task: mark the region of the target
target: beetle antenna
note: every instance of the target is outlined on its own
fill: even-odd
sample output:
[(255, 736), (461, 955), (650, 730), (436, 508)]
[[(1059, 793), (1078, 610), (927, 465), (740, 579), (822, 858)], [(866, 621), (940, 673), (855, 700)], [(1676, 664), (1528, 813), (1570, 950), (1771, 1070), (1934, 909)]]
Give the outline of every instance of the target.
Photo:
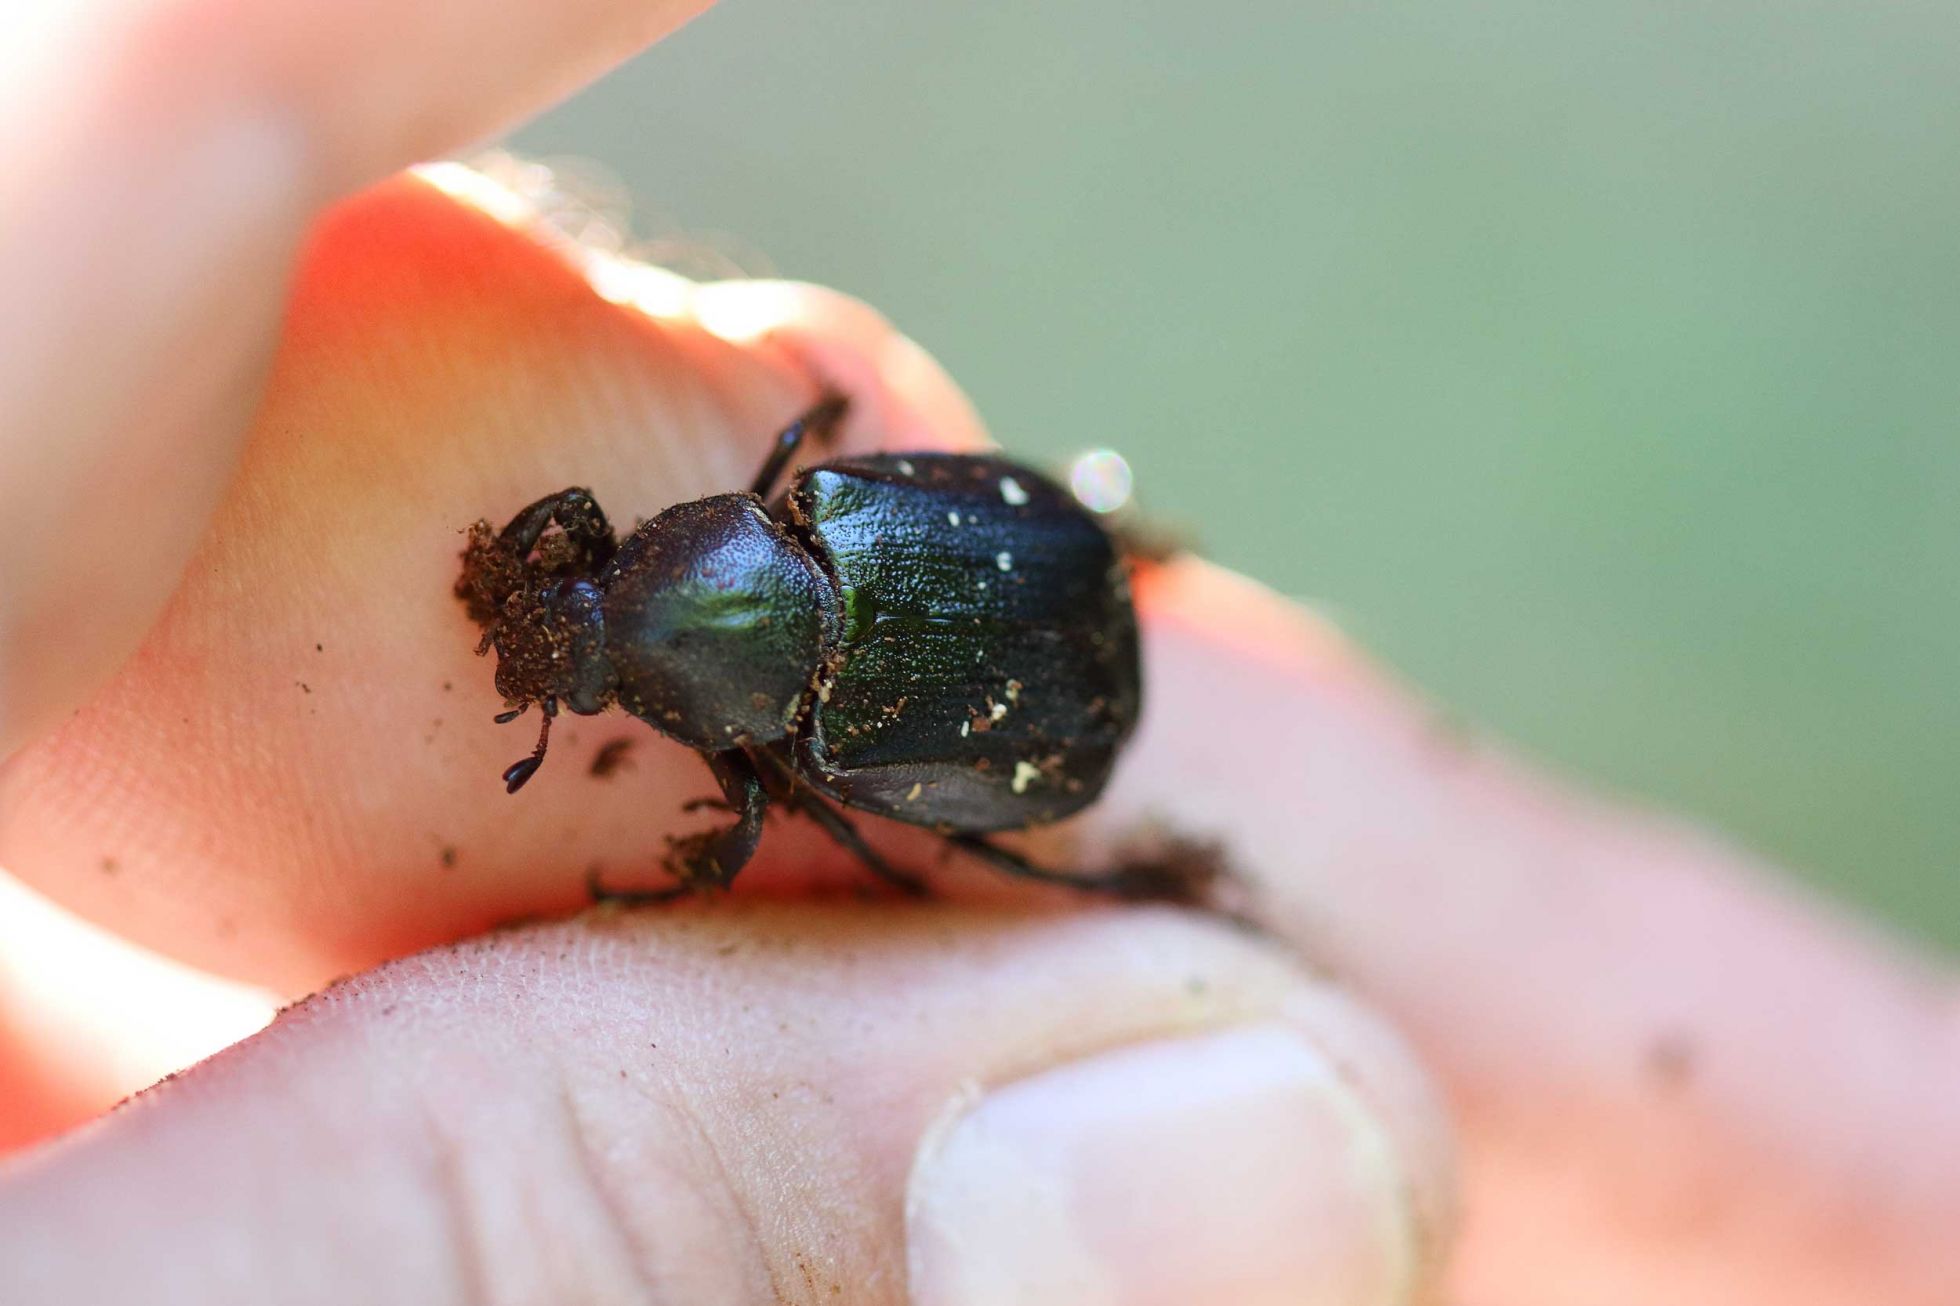
[[(503, 773), (507, 794), (515, 794), (539, 769), (546, 755), (551, 726), (556, 715), (557, 703), (555, 698), (547, 698), (542, 701), (542, 717), (540, 733), (533, 751), (529, 756), (509, 766)], [(502, 720), (517, 715), (522, 708), (498, 718)]]

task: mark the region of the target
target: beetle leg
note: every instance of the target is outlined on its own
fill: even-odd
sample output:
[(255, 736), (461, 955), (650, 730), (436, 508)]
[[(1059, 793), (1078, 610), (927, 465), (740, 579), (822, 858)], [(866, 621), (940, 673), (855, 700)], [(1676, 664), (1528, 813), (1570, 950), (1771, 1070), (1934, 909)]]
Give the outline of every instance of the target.
[(751, 484), (751, 492), (765, 500), (785, 468), (807, 437), (812, 436), (826, 442), (849, 405), (846, 396), (828, 391), (818, 402), (800, 415), (777, 435), (770, 451)]
[(589, 562), (590, 569), (596, 569), (610, 559), (616, 548), (616, 538), (608, 520), (587, 489), (572, 487), (538, 500), (515, 515), (499, 534), (498, 541), (519, 559), (529, 554), (550, 524), (556, 522)]
[(799, 792), (794, 800), (798, 809), (809, 815), (831, 839), (852, 854), (869, 872), (910, 896), (919, 897), (930, 896), (930, 889), (922, 880), (891, 865), (865, 841), (852, 823), (825, 800), (807, 792)]
[(782, 799), (817, 823), (831, 839), (855, 857), (866, 870), (910, 896), (919, 897), (930, 896), (930, 888), (924, 881), (893, 866), (865, 841), (852, 822), (828, 802), (799, 781), (790, 765), (776, 752), (758, 748), (753, 754), (774, 776), (778, 783)]
[(1125, 900), (1162, 902), (1185, 906), (1210, 907), (1211, 893), (1220, 872), (1215, 860), (1208, 857), (1151, 860), (1122, 865), (1111, 871), (1090, 875), (1072, 874), (1043, 867), (977, 834), (950, 833), (944, 836), (949, 843), (1012, 876), (1089, 893), (1105, 894)]
[(673, 839), (668, 865), (687, 889), (726, 888), (753, 856), (760, 839), (769, 798), (753, 765), (744, 751), (738, 748), (707, 754), (705, 758), (737, 820), (731, 825)]

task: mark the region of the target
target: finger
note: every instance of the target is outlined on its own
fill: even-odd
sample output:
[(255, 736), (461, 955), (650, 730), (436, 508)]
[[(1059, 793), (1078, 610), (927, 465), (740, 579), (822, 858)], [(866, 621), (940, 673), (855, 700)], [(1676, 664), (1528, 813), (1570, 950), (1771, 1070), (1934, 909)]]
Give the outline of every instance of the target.
[(802, 907), (599, 917), (457, 945), (340, 986), (282, 1018), (269, 1032), (145, 1097), (84, 1136), (0, 1174), (0, 1260), (23, 1301), (605, 1301), (977, 1304), (1238, 1302), (1386, 1306), (1426, 1295), (1449, 1224), (1448, 1154), (1433, 1103), (1402, 1051), (1358, 1008), (1232, 933), (1165, 915), (1029, 920), (936, 908), (889, 913)]
[(270, 995), (200, 973), (127, 943), (59, 909), (0, 874), (0, 1154), (80, 1124), (138, 1090), (263, 1026), (273, 1013)]
[(536, 0), (499, 6), (493, 21), (480, 7), (439, 2), (278, 5), (262, 0), (155, 0), (81, 7), (10, 36), (0, 111), (0, 158), (9, 179), (0, 199), (0, 441), (0, 520), (7, 521), (8, 548), (0, 553), (0, 756), (65, 712), (129, 653), (175, 582), (228, 476), (269, 355), (294, 245), (311, 213), (334, 197), (415, 160), (468, 143), (543, 105), (690, 17), (702, 0)]

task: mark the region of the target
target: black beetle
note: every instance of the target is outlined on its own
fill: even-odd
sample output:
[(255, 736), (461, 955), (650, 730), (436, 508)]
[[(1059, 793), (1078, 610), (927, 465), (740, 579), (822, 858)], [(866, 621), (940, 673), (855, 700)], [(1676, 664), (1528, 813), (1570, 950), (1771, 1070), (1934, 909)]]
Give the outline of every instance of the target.
[(726, 886), (754, 854), (771, 797), (804, 811), (875, 873), (912, 892), (923, 886), (870, 849), (835, 803), (925, 827), (1002, 869), (1035, 879), (1144, 897), (1190, 897), (1191, 886), (1146, 865), (1092, 877), (1044, 870), (982, 836), (1061, 820), (1097, 798), (1140, 710), (1138, 639), (1126, 565), (1106, 532), (1072, 496), (1035, 471), (995, 456), (936, 453), (884, 454), (836, 459), (797, 471), (773, 501), (770, 493), (806, 438), (825, 439), (845, 412), (846, 400), (829, 394), (781, 431), (749, 489), (673, 505), (620, 542), (587, 489), (571, 488), (526, 506), (498, 533), (482, 520), (472, 527), (457, 591), (484, 632), (478, 653), (495, 648), (507, 722), (536, 702), (545, 716), (534, 752), (504, 772), (513, 794), (538, 770), (557, 709), (592, 715), (615, 705), (704, 755), (736, 820), (726, 827), (674, 840), (669, 866), (687, 889)]

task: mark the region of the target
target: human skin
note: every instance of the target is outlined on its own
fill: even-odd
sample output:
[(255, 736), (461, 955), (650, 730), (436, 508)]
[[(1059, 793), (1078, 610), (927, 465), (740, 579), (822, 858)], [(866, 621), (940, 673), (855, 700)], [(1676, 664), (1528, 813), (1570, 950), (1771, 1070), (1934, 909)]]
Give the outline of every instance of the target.
[[(493, 727), (489, 670), (448, 591), (463, 524), (579, 482), (620, 520), (744, 482), (770, 435), (825, 380), (854, 397), (843, 448), (977, 448), (985, 434), (964, 398), (923, 352), (867, 309), (829, 291), (770, 283), (699, 287), (546, 248), (517, 201), (462, 174), (374, 179), (507, 122), (685, 17), (686, 6), (540, 6), (506, 38), (410, 5), (418, 39), (375, 48), (350, 36), (359, 15), (287, 15), (245, 4), (141, 7), (72, 87), (60, 130), (9, 143), (29, 176), (0, 223), (0, 281), (21, 289), (0, 325), (1, 504), (16, 532), (0, 585), (0, 864), (72, 910), (150, 948), (293, 995), (380, 965), (91, 1130), (0, 1170), (0, 1259), (49, 1300), (110, 1299), (161, 1283), (190, 1299), (476, 1300), (548, 1283), (547, 1300), (888, 1300), (960, 1289), (918, 1261), (985, 1212), (917, 1179), (918, 1156), (964, 1155), (955, 1119), (1018, 1119), (1014, 1087), (1077, 1068), (1112, 1102), (1157, 1081), (1147, 1049), (1195, 1046), (1285, 1080), (1275, 1030), (1338, 1070), (1343, 1137), (1380, 1144), (1400, 1194), (1384, 1236), (1357, 1171), (1307, 1167), (1306, 1191), (1213, 1180), (1214, 1206), (1258, 1192), (1316, 1213), (1247, 1300), (1379, 1301), (1443, 1291), (1463, 1303), (1949, 1301), (1959, 1280), (1960, 1048), (1951, 981), (1694, 831), (1579, 796), (1438, 723), (1323, 623), (1240, 579), (1187, 560), (1140, 585), (1149, 712), (1107, 798), (1086, 818), (1030, 842), (1038, 854), (1091, 866), (1155, 827), (1221, 840), (1261, 929), (1078, 902), (935, 859), (923, 835), (864, 822), (882, 848), (929, 871), (941, 899), (923, 907), (854, 894), (862, 878), (804, 822), (778, 819), (732, 901), (483, 931), (579, 907), (587, 868), (644, 876), (708, 780), (697, 758), (624, 720), (566, 721), (544, 771), (515, 799), (495, 781), (529, 735)], [(0, 1075), (50, 1130), (96, 1107), (48, 1025), (14, 1020)], [(1187, 1273), (1226, 1272), (1232, 1230), (1192, 1225)], [(1175, 1242), (1121, 1226), (1083, 1243), (1114, 1264)], [(595, 751), (622, 735), (638, 739), (616, 776), (586, 774)], [(1441, 1275), (1460, 1177), (1465, 1220), (1450, 1279)], [(1164, 1175), (1195, 1163), (1160, 1135)], [(189, 76), (185, 49), (229, 76)]]

